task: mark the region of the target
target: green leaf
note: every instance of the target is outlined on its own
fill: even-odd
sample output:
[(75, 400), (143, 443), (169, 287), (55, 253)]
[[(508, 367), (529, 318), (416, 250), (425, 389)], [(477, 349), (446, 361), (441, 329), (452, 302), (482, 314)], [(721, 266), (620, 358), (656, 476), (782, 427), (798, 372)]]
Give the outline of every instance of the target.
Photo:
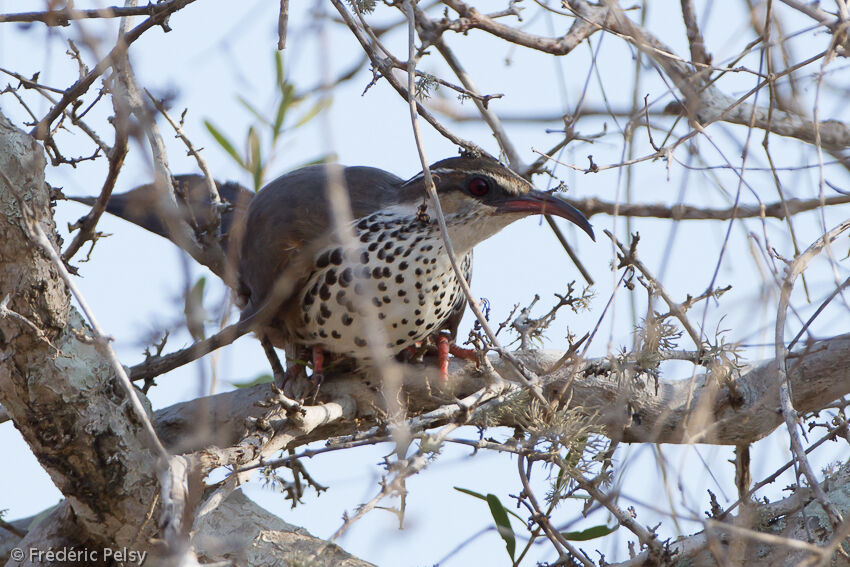
[(253, 379), (248, 381), (242, 382), (231, 382), (232, 385), (237, 388), (248, 388), (257, 385), (261, 384), (270, 383), (273, 381), (273, 375), (268, 373), (264, 373), (259, 375)]
[(255, 191), (259, 190), (262, 184), (263, 176), (263, 169), (261, 141), (253, 126), (249, 128), (247, 139), (248, 147), (248, 170), (252, 173), (253, 177)]
[(282, 130), (282, 126), (289, 106), (289, 103), (284, 96), (279, 102), (273, 125), (271, 124), (273, 140), (277, 140)]
[(206, 120), (205, 119), (204, 124), (206, 128), (221, 147), (244, 169), (245, 165), (241, 157), (233, 145), (226, 136), (215, 127), (210, 121)]
[(257, 120), (266, 125), (270, 125), (270, 124), (267, 118), (263, 116), (261, 112), (248, 101), (248, 100), (241, 96), (237, 96), (237, 100), (254, 116)]
[[(455, 486), (454, 489), (458, 491), (469, 495), (484, 501), (488, 501), (487, 496), (471, 490), (464, 488)], [(507, 513), (508, 513), (516, 518), (521, 522), (525, 523), (525, 520), (520, 516), (511, 510), (505, 509)]]
[(284, 68), (282, 55), (280, 51), (275, 50), (274, 56), (276, 79), (280, 89), (282, 93), (285, 84), (284, 77)]
[(323, 98), (310, 108), (296, 123), (294, 127), (295, 128), (302, 126), (317, 116), (322, 111), (330, 107), (332, 100), (328, 98)]
[(506, 508), (503, 506), (498, 497), (493, 494), (488, 494), (486, 497), (492, 516), (496, 524), (499, 534), (505, 542), (506, 550), (513, 561), (515, 558), (515, 554), (516, 542), (515, 535), (509, 520)]
[(604, 524), (591, 527), (581, 531), (565, 532), (561, 532), (561, 534), (566, 540), (573, 541), (585, 541), (606, 536), (614, 532), (620, 527), (618, 523), (610, 527)]

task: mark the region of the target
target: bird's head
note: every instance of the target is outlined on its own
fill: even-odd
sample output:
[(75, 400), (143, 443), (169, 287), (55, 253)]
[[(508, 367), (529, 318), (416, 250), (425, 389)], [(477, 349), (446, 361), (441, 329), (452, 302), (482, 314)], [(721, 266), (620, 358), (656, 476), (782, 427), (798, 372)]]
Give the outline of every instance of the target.
[[(535, 189), (530, 183), (494, 159), (487, 157), (453, 157), (436, 162), (429, 168), (433, 178), (452, 242), (456, 252), (463, 253), (495, 234), (510, 223), (533, 214), (548, 214), (564, 218), (574, 223), (595, 240), (591, 225), (581, 212), (555, 195)], [(424, 196), (424, 177), (421, 173), (405, 182), (403, 188), (412, 194)], [(427, 203), (427, 214), (435, 214)]]

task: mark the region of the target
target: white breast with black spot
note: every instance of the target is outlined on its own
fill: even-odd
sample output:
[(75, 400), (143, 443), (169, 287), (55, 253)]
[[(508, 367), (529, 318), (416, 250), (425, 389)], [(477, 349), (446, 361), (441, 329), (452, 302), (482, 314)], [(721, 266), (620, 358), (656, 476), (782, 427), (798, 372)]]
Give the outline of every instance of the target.
[[(402, 218), (382, 213), (375, 213), (354, 225), (359, 248), (353, 258), (348, 257), (340, 246), (327, 247), (317, 255), (314, 272), (301, 292), (301, 326), (296, 330), (299, 342), (310, 345), (320, 345), (327, 351), (363, 359), (372, 358), (361, 318), (363, 313), (373, 312), (384, 329), (388, 348), (395, 354), (415, 344), (442, 327), (452, 314), (463, 305), (462, 291), (452, 268), (438, 229), (433, 223), (410, 217)], [(468, 274), (471, 264), (471, 252), (462, 257), (462, 270)]]

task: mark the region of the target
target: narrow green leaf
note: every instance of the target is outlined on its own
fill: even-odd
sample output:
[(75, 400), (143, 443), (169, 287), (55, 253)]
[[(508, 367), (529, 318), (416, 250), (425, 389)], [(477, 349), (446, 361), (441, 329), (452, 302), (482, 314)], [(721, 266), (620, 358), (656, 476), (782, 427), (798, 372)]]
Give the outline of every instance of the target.
[(247, 139), (248, 145), (248, 159), (249, 169), (253, 177), (255, 187), (255, 191), (259, 190), (262, 184), (263, 176), (263, 167), (261, 141), (259, 136), (253, 126), (249, 128)]
[(261, 384), (270, 383), (273, 381), (273, 375), (268, 373), (264, 373), (259, 375), (254, 379), (242, 382), (231, 382), (232, 385), (237, 388), (248, 388), (257, 385)]
[(330, 107), (331, 101), (330, 99), (322, 99), (310, 108), (296, 123), (294, 127), (295, 128), (302, 126), (317, 116), (322, 111)]
[(289, 83), (285, 83), (281, 88), (282, 98), (281, 104), (285, 105), (287, 109), (298, 102), (295, 100), (294, 89), (294, 85)]
[(610, 527), (604, 524), (591, 527), (581, 531), (565, 532), (561, 532), (561, 534), (566, 540), (573, 541), (585, 541), (609, 535), (619, 528), (619, 524), (615, 524)]
[[(488, 501), (487, 496), (471, 490), (455, 486), (454, 489), (458, 491), (469, 495), (479, 499), (483, 501)], [(520, 516), (514, 512), (508, 509), (505, 509), (507, 513), (508, 513), (516, 518), (521, 522), (525, 523), (525, 520)]]
[(276, 141), (282, 130), (283, 123), (289, 106), (285, 97), (280, 99), (272, 128), (273, 141)]
[(505, 542), (507, 552), (513, 561), (515, 558), (515, 554), (516, 542), (515, 535), (509, 520), (506, 508), (503, 506), (498, 497), (493, 494), (488, 494), (486, 497), (492, 516), (496, 524), (499, 534)]
[(221, 147), (243, 168), (245, 168), (244, 162), (234, 146), (226, 136), (221, 132), (209, 121), (205, 119), (204, 124), (206, 128)]
[(257, 120), (266, 125), (271, 125), (268, 119), (262, 115), (262, 113), (248, 101), (248, 100), (241, 96), (237, 96), (237, 100), (254, 116)]
[(280, 51), (275, 50), (274, 55), (276, 79), (282, 94), (284, 87), (284, 68), (282, 55)]
[(335, 162), (338, 158), (337, 154), (333, 153), (329, 153), (300, 164), (292, 169), (294, 170), (298, 169), (312, 165), (317, 165), (331, 163)]

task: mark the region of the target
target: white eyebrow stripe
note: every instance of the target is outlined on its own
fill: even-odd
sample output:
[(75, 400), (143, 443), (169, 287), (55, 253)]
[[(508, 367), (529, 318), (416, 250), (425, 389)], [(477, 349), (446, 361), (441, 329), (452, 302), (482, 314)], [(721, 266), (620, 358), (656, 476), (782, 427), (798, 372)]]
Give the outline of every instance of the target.
[[(513, 177), (509, 177), (497, 172), (490, 170), (479, 169), (473, 170), (464, 170), (441, 168), (435, 168), (430, 170), (432, 175), (436, 175), (463, 172), (472, 175), (479, 175), (493, 179), (505, 186), (514, 185), (518, 183), (524, 183), (530, 186), (532, 185), (519, 176)], [(424, 178), (424, 174), (420, 173), (404, 182), (404, 186), (421, 180)]]

